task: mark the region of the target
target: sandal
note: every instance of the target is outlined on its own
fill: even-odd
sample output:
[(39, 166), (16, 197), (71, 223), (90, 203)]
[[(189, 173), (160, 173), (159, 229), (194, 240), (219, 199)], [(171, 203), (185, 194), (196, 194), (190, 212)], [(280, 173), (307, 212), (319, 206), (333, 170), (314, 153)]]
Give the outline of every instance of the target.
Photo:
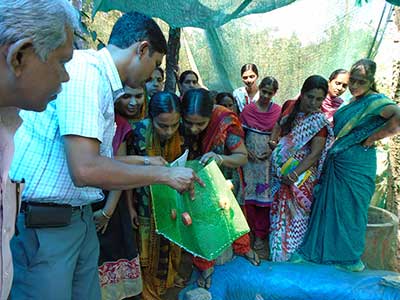
[(178, 288), (183, 288), (185, 287), (187, 283), (187, 279), (184, 278), (177, 274), (174, 279), (174, 286)]
[(260, 259), (257, 253), (252, 249), (250, 249), (247, 253), (240, 255), (243, 257), (251, 263), (251, 264), (255, 266), (259, 266), (261, 263)]
[(211, 286), (211, 279), (212, 275), (214, 272), (214, 267), (212, 267), (200, 272), (199, 278), (197, 279), (197, 283), (199, 287), (206, 289), (209, 289)]

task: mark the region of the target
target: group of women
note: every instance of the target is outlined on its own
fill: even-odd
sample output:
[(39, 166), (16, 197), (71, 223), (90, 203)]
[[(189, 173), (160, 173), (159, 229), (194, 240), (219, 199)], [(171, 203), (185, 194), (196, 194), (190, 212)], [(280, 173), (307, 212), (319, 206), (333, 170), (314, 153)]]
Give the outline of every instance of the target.
[[(364, 248), (368, 205), (375, 187), (376, 155), (373, 142), (397, 132), (400, 122), (400, 110), (391, 100), (376, 91), (374, 78), (376, 66), (372, 60), (362, 59), (354, 64), (349, 72), (341, 69), (334, 71), (328, 81), (317, 75), (307, 77), (296, 99), (286, 101), (282, 107), (272, 100), (280, 86), (274, 77), (264, 77), (257, 86), (258, 71), (254, 63), (242, 66), (241, 73), (245, 86), (231, 93), (218, 93), (214, 99), (207, 90), (200, 88), (198, 74), (189, 70), (182, 73), (179, 79), (180, 97), (172, 93), (162, 91), (163, 71), (157, 68), (145, 88), (150, 101), (145, 101), (143, 90), (133, 90), (126, 86), (125, 94), (115, 103), (117, 131), (114, 139), (114, 155), (130, 155), (130, 162), (135, 161), (139, 164), (163, 165), (174, 160), (189, 148), (189, 159), (199, 159), (202, 164), (214, 159), (227, 178), (232, 179), (236, 196), (247, 218), (252, 233), (239, 238), (232, 245), (235, 253), (242, 256), (255, 266), (260, 264), (259, 257), (276, 261), (308, 261), (331, 264), (354, 271), (362, 271), (363, 265), (360, 259)], [(183, 287), (186, 281), (178, 273), (181, 256), (180, 248), (156, 233), (150, 192), (148, 187), (130, 191), (111, 191), (95, 213), (101, 247), (99, 267), (103, 298), (129, 299), (141, 293), (142, 299), (160, 299), (167, 289), (173, 286)], [(214, 263), (194, 256), (193, 263), (199, 270), (198, 286), (210, 288)], [(343, 101), (340, 97), (348, 86), (353, 97), (348, 104), (337, 110)], [(132, 228), (138, 228), (139, 258)]]

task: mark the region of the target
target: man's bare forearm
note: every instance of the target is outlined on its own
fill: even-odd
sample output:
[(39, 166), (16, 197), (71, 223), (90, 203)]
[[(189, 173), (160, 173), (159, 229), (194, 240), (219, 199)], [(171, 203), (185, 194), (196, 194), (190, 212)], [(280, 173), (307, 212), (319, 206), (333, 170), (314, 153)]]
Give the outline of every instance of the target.
[(158, 183), (167, 184), (169, 171), (166, 167), (147, 166), (127, 164), (116, 160), (101, 156), (98, 156), (75, 168), (75, 172), (70, 172), (76, 176), (72, 176), (76, 185), (81, 186), (90, 186), (108, 190), (125, 190), (149, 185)]

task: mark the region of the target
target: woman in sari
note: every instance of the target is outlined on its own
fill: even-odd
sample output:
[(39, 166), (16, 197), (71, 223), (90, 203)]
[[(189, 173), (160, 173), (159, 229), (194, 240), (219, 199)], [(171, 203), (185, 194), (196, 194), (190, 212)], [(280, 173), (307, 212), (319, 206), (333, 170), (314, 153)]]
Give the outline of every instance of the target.
[(247, 218), (251, 231), (255, 237), (254, 244), (254, 248), (261, 258), (268, 258), (266, 242), (269, 231), (269, 221), (270, 207), (272, 202), (269, 191), (269, 180), (270, 158), (272, 151), (268, 144), (272, 130), (281, 113), (281, 107), (272, 102), (272, 98), (276, 93), (278, 89), (278, 81), (272, 77), (266, 77), (260, 82), (259, 89), (260, 96), (258, 100), (245, 106), (240, 116), (243, 128), (245, 129), (245, 144), (248, 151), (248, 163), (242, 167), (244, 175), (244, 199)]
[[(138, 203), (140, 252), (140, 263), (142, 268), (143, 284), (143, 290), (142, 299), (147, 300), (155, 300), (160, 299), (167, 289), (173, 287), (176, 283), (182, 287), (184, 281), (178, 277), (177, 271), (180, 260), (180, 248), (163, 237), (156, 233), (154, 217), (152, 213), (152, 201), (149, 187), (136, 189), (135, 194), (135, 199)], [(175, 94), (168, 92), (157, 92), (151, 99), (149, 103), (149, 118), (141, 121), (136, 124), (132, 138), (128, 142), (128, 154), (142, 155), (149, 158), (157, 156), (163, 157), (167, 162), (171, 162), (181, 155), (181, 148), (183, 144), (183, 140), (178, 130), (180, 121), (181, 111), (179, 98)]]
[[(142, 281), (135, 230), (138, 224), (136, 211), (133, 204), (132, 190), (127, 191), (105, 191), (106, 199), (98, 203), (93, 204), (94, 214), (94, 219), (100, 244), (99, 267), (99, 275), (102, 295), (102, 299), (128, 300), (139, 299), (139, 295), (142, 291)], [(132, 116), (137, 116), (140, 110), (140, 104), (143, 97), (143, 88), (133, 89), (125, 87), (125, 93), (118, 98), (115, 102), (115, 115), (116, 131), (113, 140), (113, 151), (115, 156), (121, 161), (132, 164), (143, 164), (147, 161), (141, 156), (127, 156), (127, 148), (126, 143), (132, 133), (132, 129), (128, 121)], [(166, 161), (159, 157), (155, 157), (148, 161), (152, 165), (164, 165)]]
[(350, 72), (349, 89), (353, 97), (349, 104), (340, 109), (334, 116), (334, 130), (336, 139), (331, 149), (329, 150), (320, 184), (315, 188), (315, 200), (312, 210), (309, 228), (299, 252), (304, 259), (318, 263), (338, 265), (342, 268), (352, 271), (361, 271), (365, 268), (360, 258), (364, 250), (368, 209), (370, 201), (375, 189), (376, 163), (376, 151), (374, 147), (374, 142), (385, 137), (398, 133), (400, 122), (400, 109), (389, 99), (384, 94), (377, 94), (374, 79), (376, 65), (372, 60), (363, 59), (356, 62), (352, 67)]
[[(333, 135), (329, 122), (321, 111), (321, 105), (326, 96), (328, 88), (328, 83), (322, 76), (314, 75), (307, 78), (303, 84), (299, 98), (295, 100), (290, 100), (285, 103), (281, 119), (274, 129), (269, 145), (272, 147), (276, 146), (272, 154), (271, 163), (271, 176), (270, 189), (273, 202), (271, 207), (270, 244), (270, 256), (273, 261), (287, 261), (301, 244), (307, 228), (311, 205), (313, 199), (312, 195), (313, 189), (319, 177), (328, 147), (331, 143)], [(277, 145), (275, 140), (279, 132), (281, 137)]]
[(259, 96), (259, 92), (257, 82), (258, 76), (258, 69), (256, 65), (251, 63), (249, 63), (242, 66), (241, 71), (241, 76), (244, 86), (238, 88), (233, 91), (233, 95), (236, 101), (239, 112), (242, 112), (244, 106), (249, 104), (258, 100)]
[(238, 114), (238, 110), (237, 105), (235, 99), (231, 93), (223, 92), (222, 93), (218, 93), (216, 96), (216, 104), (223, 106), (227, 108), (237, 114)]
[(199, 79), (199, 77), (197, 73), (191, 70), (187, 70), (183, 72), (182, 72), (177, 81), (178, 87), (181, 97), (188, 91), (192, 89), (195, 89), (200, 88)]
[(160, 92), (164, 89), (164, 71), (160, 66), (156, 67), (152, 74), (150, 79), (146, 82), (145, 86), (146, 94), (150, 99), (155, 93)]
[(346, 90), (348, 85), (349, 77), (349, 71), (342, 69), (336, 69), (330, 76), (328, 82), (328, 93), (322, 104), (321, 109), (325, 115), (327, 119), (331, 122), (333, 121), (333, 116), (342, 104), (344, 101), (340, 97)]
[(145, 118), (147, 114), (147, 104), (145, 100), (145, 93), (143, 87), (136, 88), (132, 88), (124, 85), (124, 93), (121, 97), (120, 103), (121, 102), (125, 103), (116, 107), (116, 113), (124, 117), (131, 125)]
[[(224, 107), (214, 104), (208, 93), (205, 89), (192, 89), (185, 93), (182, 100), (182, 118), (184, 126), (185, 147), (189, 147), (190, 159), (199, 159), (201, 163), (205, 164), (213, 158), (221, 168), (224, 173), (224, 168), (237, 168), (243, 165), (247, 162), (247, 151), (244, 144), (244, 133), (239, 120), (236, 114)], [(242, 256), (248, 260), (254, 265), (258, 266), (260, 261), (256, 253), (251, 249), (249, 235), (245, 234), (233, 243), (233, 249), (235, 253)], [(215, 261), (208, 261), (199, 257), (193, 257), (193, 263), (201, 272), (197, 282), (199, 286), (208, 289), (211, 285), (211, 278)]]

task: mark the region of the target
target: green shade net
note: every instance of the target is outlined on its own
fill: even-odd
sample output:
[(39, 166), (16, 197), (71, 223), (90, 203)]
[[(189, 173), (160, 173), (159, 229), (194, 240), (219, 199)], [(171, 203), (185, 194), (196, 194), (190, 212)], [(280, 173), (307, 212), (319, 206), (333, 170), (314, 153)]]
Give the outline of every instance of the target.
[[(302, 84), (309, 75), (318, 74), (327, 78), (334, 69), (343, 68), (348, 69), (357, 60), (367, 56), (372, 48), (371, 56), (373, 59), (383, 34), (390, 9), (388, 7), (379, 26), (385, 4), (391, 6), (383, 0), (370, 0), (357, 7), (354, 0), (324, 0), (270, 1), (203, 1), (195, 0), (159, 1), (144, 0), (130, 1), (104, 1), (96, 0), (94, 4), (94, 10), (119, 9), (123, 11), (136, 10), (161, 19), (169, 24), (159, 21), (167, 37), (169, 25), (173, 27), (183, 27), (179, 64), (180, 70), (192, 69), (200, 75), (201, 83), (211, 90), (230, 92), (243, 85), (240, 75), (240, 67), (246, 63), (254, 63), (258, 66), (260, 79), (266, 76), (276, 76), (280, 86), (275, 98), (278, 103), (294, 97), (299, 93)], [(378, 63), (378, 73), (384, 68)], [(348, 91), (343, 98), (350, 98)]]
[[(354, 1), (334, 0), (327, 1), (313, 0), (299, 0), (289, 5), (267, 13), (250, 15), (230, 22), (218, 28), (210, 28), (206, 30), (195, 28), (184, 28), (182, 36), (182, 46), (179, 65), (181, 70), (191, 69), (198, 72), (204, 85), (211, 90), (230, 92), (243, 85), (240, 75), (240, 67), (247, 63), (254, 63), (258, 66), (259, 74), (259, 80), (266, 76), (273, 76), (279, 81), (279, 89), (274, 100), (280, 103), (297, 96), (305, 79), (310, 75), (317, 74), (328, 78), (333, 71), (340, 68), (349, 69), (356, 60), (367, 57), (372, 47), (371, 59), (373, 58), (379, 45), (379, 41), (384, 32), (387, 16), (390, 10), (387, 8), (379, 28), (378, 27), (386, 1), (372, 0), (360, 7), (354, 5)], [(348, 99), (351, 95), (347, 92), (343, 97)], [(384, 69), (378, 64), (378, 71)]]
[(194, 27), (205, 28), (218, 27), (236, 18), (255, 13), (262, 13), (270, 11), (289, 4), (296, 0), (217, 0), (219, 1), (211, 0), (144, 0), (140, 1), (126, 0), (94, 0), (93, 14), (99, 11), (119, 10), (123, 12), (136, 11), (143, 13), (150, 16), (159, 18), (163, 20), (173, 27), (185, 27), (189, 26)]
[[(166, 185), (153, 185), (150, 187), (152, 195), (153, 209), (157, 232), (185, 249), (189, 252), (197, 256), (210, 260), (215, 259), (238, 238), (248, 232), (249, 228), (242, 212), (220, 169), (214, 161), (204, 167), (197, 161), (189, 161), (186, 166), (193, 168), (206, 185), (206, 187), (202, 187), (196, 184), (195, 191), (195, 199), (191, 200), (188, 193), (181, 194)], [(185, 225), (182, 219), (183, 212), (189, 214), (192, 221), (192, 225)], [(174, 219), (171, 213), (174, 209), (176, 212), (176, 218)]]

